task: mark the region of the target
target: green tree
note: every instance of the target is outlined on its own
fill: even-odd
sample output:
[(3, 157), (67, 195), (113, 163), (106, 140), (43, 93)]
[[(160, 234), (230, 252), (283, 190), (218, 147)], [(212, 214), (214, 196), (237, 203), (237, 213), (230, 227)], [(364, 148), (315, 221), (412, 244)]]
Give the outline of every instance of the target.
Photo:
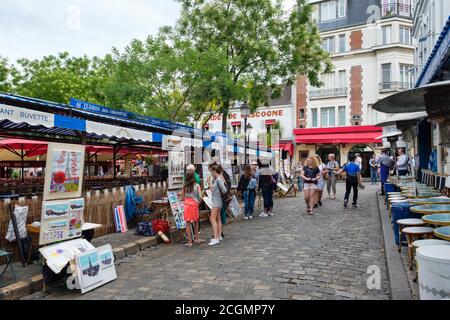
[(225, 58), (226, 67), (218, 78), (223, 81), (216, 89), (219, 93), (217, 103), (223, 116), (222, 129), (225, 133), (228, 114), (231, 104), (235, 101), (248, 101), (252, 111), (262, 105), (268, 105), (269, 97), (279, 97), (282, 84), (292, 84), (299, 75), (306, 75), (312, 84), (317, 86), (321, 85), (318, 77), (320, 73), (330, 71), (331, 67), (328, 54), (322, 49), (319, 30), (311, 18), (312, 6), (305, 0), (297, 0), (296, 5), (290, 12), (285, 12), (282, 7), (282, 0), (178, 0), (182, 5), (182, 13), (176, 27), (179, 33), (194, 44), (198, 50), (205, 51), (212, 47), (218, 49)]
[(105, 98), (106, 104), (116, 108), (124, 107), (129, 110), (152, 116), (179, 122), (197, 121), (204, 112), (215, 112), (217, 107), (214, 99), (218, 96), (217, 85), (222, 82), (218, 76), (223, 74), (225, 58), (221, 56), (221, 52), (212, 46), (206, 50), (200, 51), (192, 45), (190, 41), (181, 39), (171, 27), (163, 27), (156, 36), (150, 36), (144, 41), (134, 40), (122, 52), (113, 48), (113, 53), (104, 59), (104, 68), (108, 77), (101, 90)]
[(0, 56), (0, 91), (3, 92), (10, 92), (11, 90), (11, 79), (10, 79), (12, 67), (8, 64), (8, 60), (7, 59)]
[(55, 56), (51, 55), (36, 60), (22, 59), (17, 60), (18, 67), (13, 72), (13, 84), (15, 93), (27, 96), (63, 103), (67, 103), (71, 97), (94, 102), (101, 103), (103, 99), (102, 93), (97, 90), (104, 79), (105, 75), (100, 72), (101, 59), (95, 57), (91, 59), (86, 56), (80, 57), (71, 57), (66, 51)]

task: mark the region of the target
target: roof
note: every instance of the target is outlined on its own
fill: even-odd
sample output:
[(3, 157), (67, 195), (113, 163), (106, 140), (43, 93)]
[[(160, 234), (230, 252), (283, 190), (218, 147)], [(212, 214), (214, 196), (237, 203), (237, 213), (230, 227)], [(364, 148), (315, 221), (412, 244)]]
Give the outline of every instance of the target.
[(406, 113), (396, 114), (381, 122), (376, 124), (377, 127), (384, 127), (392, 125), (394, 125), (398, 122), (408, 121), (415, 120), (419, 120), (425, 118), (429, 117), (428, 116), (427, 112), (422, 111), (424, 112), (420, 112)]

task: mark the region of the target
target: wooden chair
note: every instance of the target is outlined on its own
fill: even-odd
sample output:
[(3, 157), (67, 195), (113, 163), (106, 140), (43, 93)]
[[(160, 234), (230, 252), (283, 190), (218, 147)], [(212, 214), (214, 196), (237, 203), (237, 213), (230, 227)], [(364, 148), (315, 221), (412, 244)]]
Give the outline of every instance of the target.
[(434, 229), (430, 227), (406, 227), (408, 228), (404, 228), (402, 232), (406, 235), (406, 237), (408, 244), (409, 263), (409, 267), (410, 271), (413, 271), (414, 255), (414, 250), (413, 245), (414, 241), (424, 239), (433, 239), (434, 235)]
[(399, 252), (401, 252), (402, 244), (402, 233), (403, 229), (410, 227), (419, 227), (427, 225), (424, 223), (422, 219), (400, 219), (402, 220), (398, 220), (397, 223), (399, 227), (399, 249), (398, 247)]

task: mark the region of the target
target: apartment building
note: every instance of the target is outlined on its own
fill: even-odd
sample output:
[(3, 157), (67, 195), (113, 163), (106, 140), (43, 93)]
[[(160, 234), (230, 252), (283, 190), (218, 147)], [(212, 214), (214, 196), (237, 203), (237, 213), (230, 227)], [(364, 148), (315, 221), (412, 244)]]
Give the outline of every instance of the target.
[(336, 153), (341, 162), (346, 162), (349, 151), (363, 153), (366, 162), (380, 142), (381, 129), (373, 126), (388, 116), (371, 109), (374, 103), (387, 96), (414, 87), (414, 47), (412, 37), (412, 0), (318, 0), (310, 2), (314, 4), (313, 16), (321, 32), (323, 40), (323, 48), (329, 52), (334, 66), (333, 72), (322, 76), (323, 87), (315, 88), (302, 76), (297, 77), (297, 114), (295, 135), (297, 160), (303, 160), (308, 154), (317, 153), (325, 159), (328, 153)]

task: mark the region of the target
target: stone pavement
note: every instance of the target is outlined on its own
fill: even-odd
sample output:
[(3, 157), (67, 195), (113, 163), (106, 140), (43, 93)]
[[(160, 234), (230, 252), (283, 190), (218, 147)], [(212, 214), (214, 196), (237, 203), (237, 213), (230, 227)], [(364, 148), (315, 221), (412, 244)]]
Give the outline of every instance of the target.
[[(188, 249), (181, 244), (171, 245), (160, 244), (119, 261), (117, 267), (118, 279), (83, 296), (78, 292), (71, 292), (64, 288), (56, 288), (44, 297), (40, 291), (23, 299), (228, 299), (232, 300), (271, 299), (389, 299), (389, 289), (375, 188), (366, 184), (366, 189), (361, 192), (360, 209), (344, 209), (341, 201), (324, 200), (324, 208), (318, 209), (314, 217), (307, 216), (303, 196), (275, 200), (275, 216), (271, 218), (257, 218), (252, 221), (238, 221), (225, 227), (225, 241), (219, 246), (209, 249), (206, 244)], [(378, 266), (381, 271), (381, 289), (369, 290), (367, 284), (369, 266)], [(209, 227), (201, 232), (202, 238), (209, 238), (211, 231)], [(338, 184), (339, 199), (343, 197), (344, 184)]]

